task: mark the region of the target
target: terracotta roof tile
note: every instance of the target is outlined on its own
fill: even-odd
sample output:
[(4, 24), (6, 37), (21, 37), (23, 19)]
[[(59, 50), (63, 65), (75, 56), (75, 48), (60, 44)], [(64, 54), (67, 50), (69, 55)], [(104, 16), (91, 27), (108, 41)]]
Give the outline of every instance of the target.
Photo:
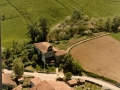
[(13, 81), (10, 74), (6, 74), (2, 73), (2, 84), (3, 84), (16, 85), (14, 86), (18, 85), (14, 82), (16, 81)]
[(20, 85), (18, 85), (18, 86), (12, 89), (13, 90), (22, 90), (22, 86)]
[(66, 84), (66, 83), (58, 81), (46, 81), (56, 90), (71, 90), (73, 89)]
[(73, 79), (66, 82), (70, 85), (76, 85), (77, 83), (78, 82), (74, 79)]
[[(34, 43), (34, 46), (44, 53), (46, 53), (48, 49), (49, 46), (51, 46), (51, 44), (47, 42), (42, 42), (38, 43)], [(59, 51), (54, 47), (52, 47), (53, 51)]]
[(38, 83), (41, 83), (41, 79), (38, 77), (36, 77), (30, 80), (34, 85), (40, 84)]
[(65, 55), (67, 52), (63, 50), (60, 50), (55, 53), (56, 56)]
[(43, 81), (37, 85), (31, 88), (30, 90), (55, 90), (49, 83), (44, 80), (45, 81)]

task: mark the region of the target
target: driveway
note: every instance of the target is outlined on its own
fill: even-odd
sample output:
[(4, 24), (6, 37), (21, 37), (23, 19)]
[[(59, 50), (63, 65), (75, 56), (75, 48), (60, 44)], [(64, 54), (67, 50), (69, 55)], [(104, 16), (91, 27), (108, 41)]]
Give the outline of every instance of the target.
[[(120, 90), (120, 88), (117, 87), (107, 82), (97, 79), (91, 77), (85, 76), (72, 76), (72, 79), (79, 79), (77, 78), (81, 79), (88, 80), (92, 82), (96, 83), (100, 85), (102, 85), (103, 88), (113, 90)], [(39, 73), (35, 72), (31, 73), (32, 72), (24, 72), (24, 75), (31, 75), (35, 77), (38, 77), (42, 80), (51, 80), (56, 81), (57, 76), (58, 78), (57, 74), (53, 74)], [(9, 74), (13, 73), (12, 72), (11, 70), (4, 69), (4, 73)], [(63, 73), (59, 73), (59, 76), (63, 77), (65, 75)]]

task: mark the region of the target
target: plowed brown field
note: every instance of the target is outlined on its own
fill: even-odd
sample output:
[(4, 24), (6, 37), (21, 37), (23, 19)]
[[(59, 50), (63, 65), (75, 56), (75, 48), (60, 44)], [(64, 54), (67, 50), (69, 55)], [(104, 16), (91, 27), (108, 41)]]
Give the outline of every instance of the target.
[(105, 37), (101, 37), (84, 43), (78, 45), (71, 49), (70, 53), (72, 54), (74, 58), (79, 60), (83, 68), (86, 70), (100, 75), (103, 76), (107, 77), (120, 82), (120, 41), (118, 41), (115, 39), (109, 36), (103, 36)]

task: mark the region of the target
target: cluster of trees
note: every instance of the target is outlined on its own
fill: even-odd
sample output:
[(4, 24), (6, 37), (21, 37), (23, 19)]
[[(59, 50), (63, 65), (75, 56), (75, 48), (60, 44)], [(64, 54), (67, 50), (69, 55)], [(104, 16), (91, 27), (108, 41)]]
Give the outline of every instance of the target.
[(78, 11), (76, 10), (75, 10), (70, 18), (66, 18), (59, 26), (60, 27), (56, 28), (56, 30), (51, 31), (48, 36), (49, 37), (49, 41), (52, 42), (57, 41), (68, 40), (74, 37), (78, 36), (78, 38), (85, 35), (92, 35), (94, 33), (106, 31), (104, 32), (116, 32), (120, 31), (120, 16), (116, 15), (114, 17), (102, 18), (93, 18), (95, 17), (90, 18), (86, 15), (84, 15)]
[(83, 70), (80, 64), (73, 59), (72, 55), (68, 53), (69, 54), (66, 54), (60, 63), (59, 67), (60, 65), (60, 69), (61, 67), (63, 69), (64, 73), (71, 72), (73, 74), (77, 75), (81, 75), (81, 73)]
[[(14, 40), (12, 46), (5, 49), (2, 56), (2, 59), (6, 61), (4, 62), (7, 67), (9, 67), (13, 68), (14, 73), (16, 73), (16, 75), (19, 74), (21, 75), (24, 69), (25, 68), (30, 65), (31, 65), (35, 68), (37, 67), (36, 60), (37, 62), (38, 58), (37, 54), (35, 54), (34, 47), (32, 44), (28, 44), (27, 42), (15, 42)], [(21, 68), (16, 68), (16, 67), (20, 67)]]
[(45, 18), (40, 18), (39, 21), (35, 22), (31, 23), (33, 24), (28, 24), (28, 33), (27, 34), (31, 41), (31, 43), (39, 42), (44, 41), (48, 40), (47, 39), (47, 35), (49, 31), (49, 27), (48, 20)]

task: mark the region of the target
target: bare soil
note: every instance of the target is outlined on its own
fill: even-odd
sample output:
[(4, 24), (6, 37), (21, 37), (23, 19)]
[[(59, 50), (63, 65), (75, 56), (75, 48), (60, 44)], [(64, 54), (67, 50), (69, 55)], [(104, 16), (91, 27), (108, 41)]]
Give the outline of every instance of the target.
[(110, 78), (117, 81), (120, 81), (120, 41), (117, 40), (109, 36), (103, 36), (105, 37), (101, 37), (84, 43), (78, 45), (72, 48), (70, 52), (73, 56), (75, 59), (79, 60), (79, 61), (84, 69), (86, 70), (100, 75), (103, 76)]

